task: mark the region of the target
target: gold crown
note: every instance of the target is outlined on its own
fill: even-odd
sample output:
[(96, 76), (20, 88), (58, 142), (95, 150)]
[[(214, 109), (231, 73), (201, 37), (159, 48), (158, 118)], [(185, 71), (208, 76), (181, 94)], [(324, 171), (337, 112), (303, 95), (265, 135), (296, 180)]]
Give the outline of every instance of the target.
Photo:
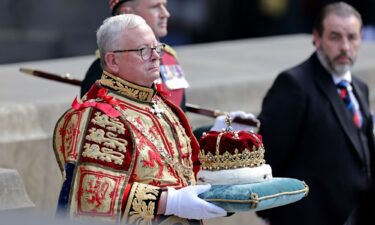
[(227, 151), (223, 154), (221, 154), (217, 151), (215, 155), (210, 152), (209, 151), (206, 155), (204, 149), (200, 150), (198, 157), (201, 163), (201, 170), (212, 170), (231, 169), (247, 167), (256, 167), (261, 165), (265, 163), (264, 156), (265, 151), (263, 145), (260, 148), (256, 149), (254, 145), (252, 151), (246, 148), (240, 154), (238, 149), (235, 149), (234, 154), (232, 154)]
[(221, 132), (213, 131), (208, 132), (203, 135), (200, 141), (201, 150), (198, 155), (201, 165), (201, 170), (212, 170), (231, 169), (247, 167), (255, 167), (260, 166), (265, 163), (264, 156), (265, 150), (260, 135), (249, 131), (232, 131), (230, 124), (230, 122), (227, 122), (227, 128)]

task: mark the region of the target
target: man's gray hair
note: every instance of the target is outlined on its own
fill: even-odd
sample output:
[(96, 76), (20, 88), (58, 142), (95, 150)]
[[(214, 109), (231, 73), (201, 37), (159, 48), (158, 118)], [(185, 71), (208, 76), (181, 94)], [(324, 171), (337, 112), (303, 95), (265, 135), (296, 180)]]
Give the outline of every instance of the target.
[(124, 30), (127, 30), (135, 28), (141, 25), (147, 24), (143, 18), (139, 16), (132, 14), (124, 14), (111, 17), (104, 20), (102, 25), (99, 28), (96, 34), (97, 38), (97, 43), (99, 50), (101, 59), (102, 67), (106, 64), (104, 59), (105, 53), (117, 50), (122, 50), (118, 48), (122, 48), (125, 41), (124, 38)]
[(352, 15), (354, 15), (359, 21), (362, 28), (362, 19), (360, 13), (352, 6), (347, 3), (343, 2), (333, 2), (335, 3), (328, 4), (324, 7), (320, 11), (315, 19), (314, 24), (314, 30), (318, 32), (319, 36), (322, 36), (324, 29), (323, 23), (324, 19), (330, 15), (331, 14), (335, 14), (341, 17), (348, 17)]

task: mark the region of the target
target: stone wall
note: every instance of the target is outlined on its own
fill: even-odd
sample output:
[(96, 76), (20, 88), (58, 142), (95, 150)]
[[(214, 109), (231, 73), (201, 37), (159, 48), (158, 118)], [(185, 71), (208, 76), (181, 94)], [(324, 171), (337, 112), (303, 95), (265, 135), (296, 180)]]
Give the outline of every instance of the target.
[(2, 50), (0, 54), (0, 64), (13, 62), (52, 58), (56, 58), (70, 56), (93, 54), (96, 48), (96, 43), (95, 34), (96, 30), (101, 23), (109, 15), (108, 2), (102, 0), (98, 1), (84, 0), (77, 1), (71, 0), (55, 0), (51, 1), (45, 0), (30, 0), (26, 1), (22, 0), (2, 0), (0, 3), (0, 28), (0, 46)]

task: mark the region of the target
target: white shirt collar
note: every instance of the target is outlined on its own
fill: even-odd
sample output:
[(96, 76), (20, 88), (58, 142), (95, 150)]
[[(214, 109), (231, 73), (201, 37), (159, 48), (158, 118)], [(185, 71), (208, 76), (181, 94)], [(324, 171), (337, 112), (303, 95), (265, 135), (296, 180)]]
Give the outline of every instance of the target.
[(335, 84), (338, 84), (340, 81), (345, 80), (350, 84), (352, 80), (352, 78), (351, 71), (347, 71), (345, 74), (341, 75), (332, 74), (332, 77)]

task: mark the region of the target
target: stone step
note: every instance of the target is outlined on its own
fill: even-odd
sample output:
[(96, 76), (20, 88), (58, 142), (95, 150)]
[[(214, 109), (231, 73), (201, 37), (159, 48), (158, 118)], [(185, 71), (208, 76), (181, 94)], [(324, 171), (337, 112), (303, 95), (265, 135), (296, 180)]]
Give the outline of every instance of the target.
[(34, 203), (30, 200), (26, 191), (22, 180), (17, 170), (0, 168), (0, 211), (9, 210), (14, 210), (18, 209), (31, 208), (35, 207)]

